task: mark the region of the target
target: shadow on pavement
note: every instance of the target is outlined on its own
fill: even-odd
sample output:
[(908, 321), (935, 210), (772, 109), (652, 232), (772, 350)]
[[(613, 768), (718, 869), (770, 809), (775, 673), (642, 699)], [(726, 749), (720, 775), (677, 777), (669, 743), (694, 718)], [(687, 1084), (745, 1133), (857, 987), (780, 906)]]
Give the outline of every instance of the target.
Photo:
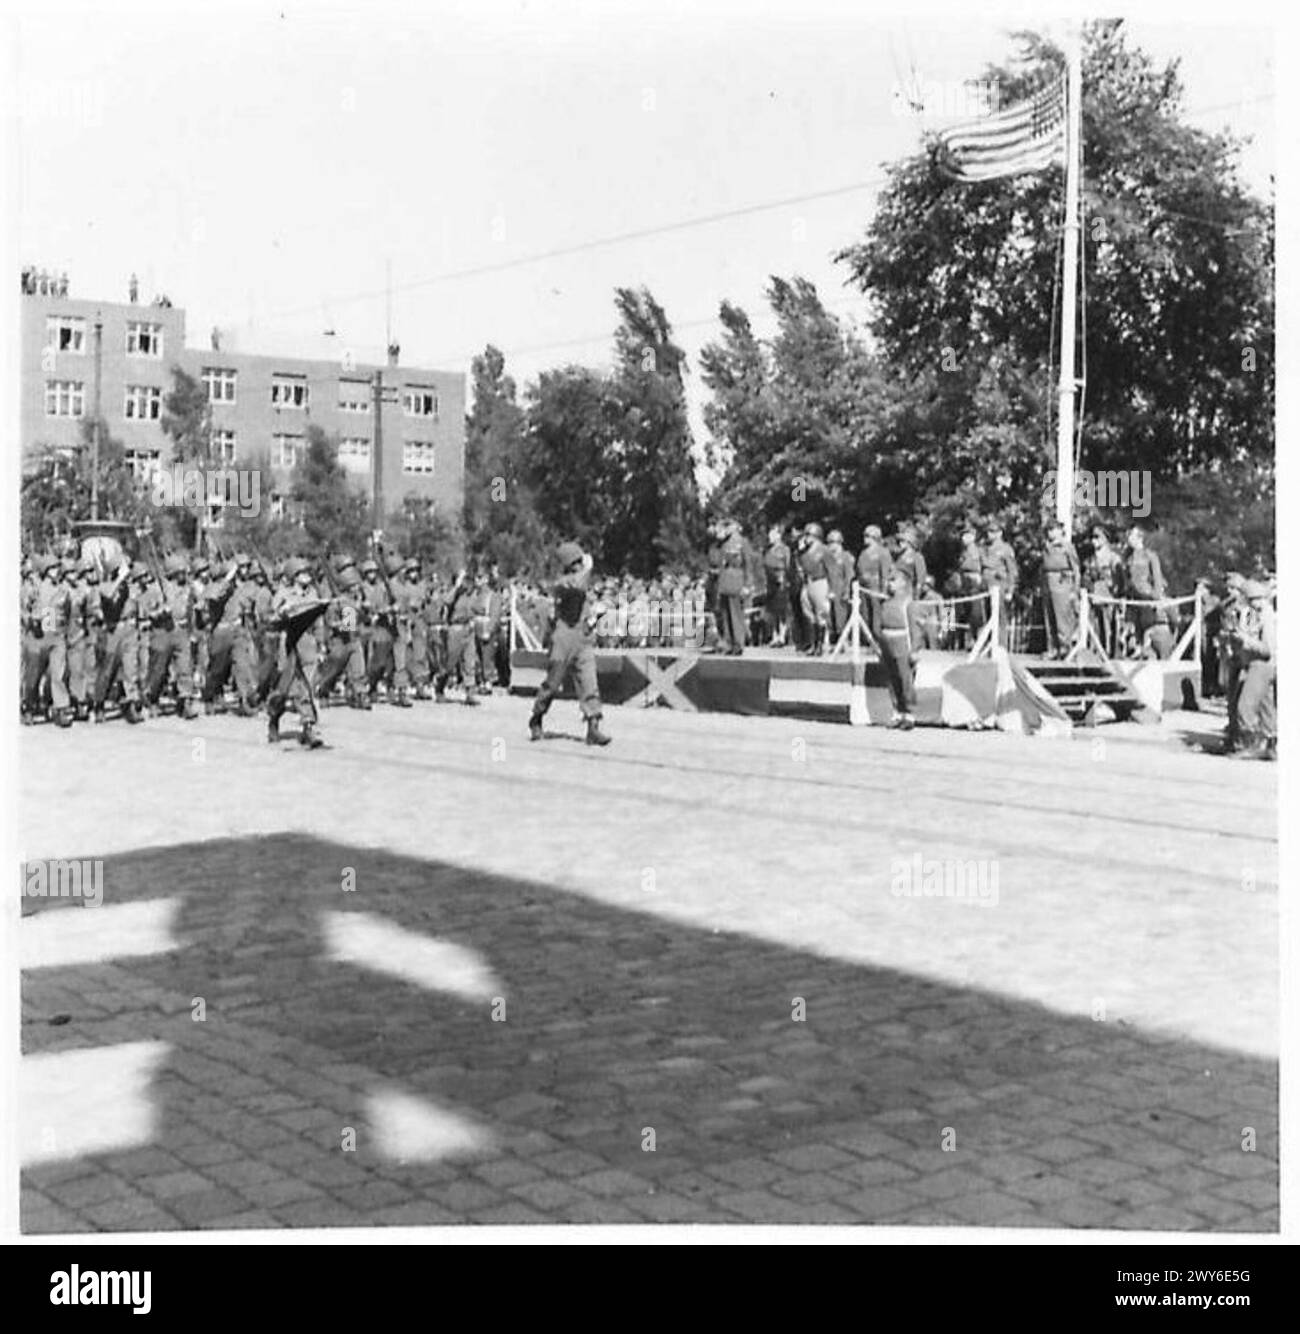
[[(881, 968), (856, 965), (598, 903), (548, 886), (287, 834), (150, 850), (105, 860), (106, 904), (179, 896), (175, 951), (99, 964), (37, 969), (23, 975), (23, 1052), (30, 1055), (156, 1038), (168, 1049), (151, 1089), (157, 1131), (148, 1145), (30, 1167), (22, 1173), (24, 1231), (523, 1222), (877, 1223), (1276, 1230), (1276, 1067), (1269, 1062)], [(325, 914), (360, 912), (471, 952), (500, 983), (507, 1018), (493, 1021), (491, 999), (428, 989), (328, 955)], [(393, 1161), (366, 1118), (373, 1091), (395, 1090), (480, 1129), (488, 1148), (435, 1161)], [(28, 913), (93, 910), (24, 900)], [(341, 1152), (342, 1127), (357, 1129), (356, 1152)], [(1242, 1152), (1244, 1127), (1254, 1127), (1258, 1151)], [(355, 868), (355, 892), (340, 889), (345, 867)], [(207, 1006), (203, 1023), (191, 1018), (194, 997)]]

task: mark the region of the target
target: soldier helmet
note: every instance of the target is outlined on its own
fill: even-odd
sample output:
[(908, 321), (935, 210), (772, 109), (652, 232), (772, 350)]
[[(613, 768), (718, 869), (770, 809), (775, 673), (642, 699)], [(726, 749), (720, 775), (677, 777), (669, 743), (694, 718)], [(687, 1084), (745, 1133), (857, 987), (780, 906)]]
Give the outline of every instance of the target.
[(403, 571), (407, 571), (414, 570), (419, 573), (421, 563), (418, 556), (412, 555), (404, 563), (401, 567)]
[(560, 544), (557, 554), (561, 565), (566, 571), (583, 562), (584, 554), (581, 547), (576, 542), (565, 542)]
[(168, 576), (183, 575), (188, 574), (188, 566), (184, 556), (173, 552), (164, 559), (164, 571)]
[(890, 579), (896, 579), (905, 584), (909, 589), (913, 589), (913, 579), (911, 570), (905, 565), (896, 565), (892, 570), (890, 574)]
[(91, 573), (96, 571), (97, 567), (93, 558), (88, 555), (83, 555), (77, 563), (77, 570), (81, 573)]
[(824, 536), (824, 531), (821, 525), (815, 522), (809, 522), (804, 529), (805, 534), (818, 540), (823, 540)]
[(337, 570), (340, 574), (344, 571), (350, 568), (355, 568), (356, 562), (352, 556), (344, 554), (337, 557), (336, 562), (336, 566)]
[(385, 564), (387, 573), (391, 576), (398, 574), (403, 570), (404, 566), (403, 562), (398, 555), (393, 554), (387, 557)]
[(360, 565), (360, 571), (363, 575), (373, 573), (378, 573), (379, 568), (377, 562), (373, 559), (368, 558)]
[(1256, 580), (1246, 580), (1243, 584), (1241, 590), (1243, 596), (1249, 600), (1259, 600), (1269, 597), (1269, 591), (1264, 584)]
[(883, 535), (882, 530), (878, 525), (873, 524), (867, 526), (864, 532), (864, 538), (878, 541), (882, 540)]
[(361, 577), (354, 565), (350, 565), (339, 573), (338, 579), (339, 587), (347, 591), (356, 587), (361, 583)]
[(300, 557), (292, 556), (284, 562), (281, 573), (289, 579), (294, 579), (307, 568), (306, 563)]
[(252, 556), (246, 552), (239, 552), (234, 556), (233, 563), (236, 568), (247, 566), (252, 564)]
[(206, 574), (211, 570), (211, 563), (208, 558), (199, 555), (195, 560), (193, 566), (193, 572), (196, 576)]
[(910, 525), (900, 525), (897, 533), (897, 537), (900, 541), (904, 541), (914, 546), (917, 544), (917, 533), (914, 527)]
[(829, 534), (827, 540), (830, 543), (843, 543), (843, 535), (841, 531), (837, 529), (832, 529)]
[(35, 558), (35, 568), (43, 575), (47, 574), (53, 569), (59, 567), (59, 561), (57, 557), (47, 553), (42, 553)]

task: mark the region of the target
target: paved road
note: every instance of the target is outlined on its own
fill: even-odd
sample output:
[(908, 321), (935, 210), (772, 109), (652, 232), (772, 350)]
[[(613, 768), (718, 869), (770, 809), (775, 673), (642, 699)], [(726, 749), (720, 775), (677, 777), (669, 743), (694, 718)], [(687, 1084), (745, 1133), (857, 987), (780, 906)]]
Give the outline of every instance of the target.
[[(525, 741), (526, 703), (496, 698), (484, 706), (325, 713), (331, 751), (265, 746), (260, 725), (226, 718), (23, 734), (22, 846), (25, 857), (103, 858), (104, 907), (25, 901), (23, 1227), (32, 1230), (479, 1222), (815, 1222), (1252, 1230), (1277, 1229), (1275, 769), (1208, 757), (1126, 726), (1068, 742), (926, 730), (906, 735), (782, 721), (612, 709), (608, 751), (583, 748), (573, 706), (557, 705), (546, 744)], [(982, 874), (983, 900), (906, 894), (946, 871)]]

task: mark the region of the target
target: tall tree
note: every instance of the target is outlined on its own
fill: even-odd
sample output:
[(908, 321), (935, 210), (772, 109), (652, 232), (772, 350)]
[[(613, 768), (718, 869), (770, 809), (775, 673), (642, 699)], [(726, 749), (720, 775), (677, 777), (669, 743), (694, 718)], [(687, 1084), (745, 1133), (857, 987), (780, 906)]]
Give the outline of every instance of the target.
[(302, 524), (312, 549), (327, 545), (337, 549), (355, 552), (364, 549), (368, 533), (369, 500), (353, 486), (347, 472), (338, 462), (337, 441), (316, 424), (307, 427), (304, 455), (294, 469), (290, 495), (292, 500), (300, 509)]

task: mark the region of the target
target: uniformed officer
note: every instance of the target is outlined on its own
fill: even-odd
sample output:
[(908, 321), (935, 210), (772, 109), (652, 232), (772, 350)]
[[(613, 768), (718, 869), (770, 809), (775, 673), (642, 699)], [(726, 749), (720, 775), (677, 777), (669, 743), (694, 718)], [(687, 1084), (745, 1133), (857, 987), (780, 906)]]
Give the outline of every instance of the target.
[(1129, 552), (1125, 566), (1127, 596), (1141, 600), (1130, 606), (1129, 613), (1139, 654), (1144, 657), (1150, 650), (1149, 633), (1160, 619), (1155, 603), (1165, 598), (1165, 582), (1158, 555), (1146, 546), (1144, 532), (1137, 526), (1130, 528), (1127, 539)]
[(878, 640), (880, 627), (880, 607), (888, 591), (888, 578), (893, 566), (893, 558), (883, 541), (882, 529), (875, 524), (865, 527), (863, 541), (863, 548), (857, 560), (857, 578), (863, 593), (863, 613), (872, 636)]
[(911, 524), (901, 525), (896, 535), (899, 551), (894, 563), (895, 568), (902, 569), (907, 575), (912, 596), (916, 597), (923, 590), (928, 572), (928, 567), (920, 547), (920, 540), (916, 530)]
[(749, 584), (749, 554), (739, 524), (733, 520), (726, 522), (721, 529), (722, 541), (719, 554), (721, 563), (717, 576), (717, 618), (720, 649), (725, 654), (738, 656), (742, 654), (747, 640), (747, 624), (745, 601), (751, 590)]
[(855, 568), (853, 559), (845, 549), (842, 531), (833, 528), (827, 536), (826, 559), (830, 608), (830, 640), (832, 644), (837, 644), (848, 623), (850, 612), (851, 587), (854, 579)]
[(962, 549), (956, 566), (956, 590), (958, 595), (972, 600), (960, 604), (960, 620), (968, 629), (972, 647), (988, 619), (988, 605), (982, 597), (974, 596), (984, 591), (983, 554), (979, 547), (977, 530), (968, 524), (961, 533)]
[(768, 536), (768, 546), (763, 559), (766, 590), (764, 612), (769, 644), (773, 647), (785, 647), (790, 631), (790, 599), (789, 580), (790, 550), (782, 539), (782, 531), (780, 525), (771, 525)]
[(536, 741), (544, 738), (543, 720), (552, 702), (567, 680), (571, 680), (587, 727), (586, 740), (587, 745), (605, 746), (612, 740), (600, 728), (602, 714), (592, 633), (601, 609), (589, 605), (587, 592), (593, 561), (576, 542), (565, 542), (560, 545), (558, 552), (562, 573), (554, 586), (555, 618), (548, 657), (547, 675), (535, 699), (529, 725), (530, 739)]
[(891, 726), (910, 731), (915, 725), (913, 713), (916, 706), (915, 679), (914, 673), (917, 660), (918, 629), (909, 572), (906, 566), (896, 565), (889, 576), (889, 596), (881, 607), (880, 643), (883, 663), (887, 673), (895, 710)]
[(241, 553), (231, 563), (223, 579), (209, 591), (208, 615), (213, 627), (209, 649), (209, 668), (203, 691), (203, 700), (209, 712), (220, 704), (227, 680), (233, 678), (238, 699), (237, 712), (247, 717), (256, 712), (257, 676), (254, 641), (256, 587), (250, 576), (251, 557)]
[(338, 596), (331, 601), (326, 613), (329, 632), (327, 656), (319, 672), (317, 691), (320, 697), (327, 696), (339, 679), (346, 674), (349, 706), (367, 711), (371, 706), (360, 634), (361, 602), (361, 577), (351, 559), (347, 557), (337, 575)]
[(1123, 559), (1111, 545), (1105, 528), (1098, 525), (1092, 531), (1092, 551), (1085, 568), (1084, 577), (1091, 597), (1099, 600), (1090, 602), (1096, 632), (1108, 656), (1114, 656), (1118, 650), (1116, 604), (1113, 600), (1120, 594), (1123, 575)]
[(1063, 660), (1073, 648), (1078, 626), (1077, 600), (1081, 568), (1073, 544), (1067, 540), (1064, 527), (1059, 521), (1053, 521), (1046, 526), (1046, 543), (1041, 562), (1044, 608), (1047, 623), (1049, 656)]
[(1239, 658), (1242, 664), (1242, 678), (1237, 708), (1239, 729), (1242, 747), (1239, 753), (1243, 758), (1271, 760), (1276, 758), (1277, 733), (1275, 696), (1278, 637), (1276, 618), (1267, 587), (1259, 581), (1252, 580), (1245, 583), (1241, 591), (1247, 606), (1237, 631)]
[(1010, 630), (1009, 622), (1013, 599), (1017, 590), (1019, 570), (1014, 551), (1004, 538), (1001, 522), (994, 520), (988, 523), (986, 531), (987, 539), (983, 554), (983, 576), (985, 587), (990, 590), (990, 596), (998, 598), (1000, 619), (999, 641), (1004, 646), (1009, 642)]
[(811, 521), (805, 528), (797, 545), (797, 558), (801, 580), (801, 600), (804, 619), (808, 627), (809, 641), (806, 651), (814, 655), (827, 652), (829, 646), (830, 624), (830, 587), (827, 555), (822, 525)]

